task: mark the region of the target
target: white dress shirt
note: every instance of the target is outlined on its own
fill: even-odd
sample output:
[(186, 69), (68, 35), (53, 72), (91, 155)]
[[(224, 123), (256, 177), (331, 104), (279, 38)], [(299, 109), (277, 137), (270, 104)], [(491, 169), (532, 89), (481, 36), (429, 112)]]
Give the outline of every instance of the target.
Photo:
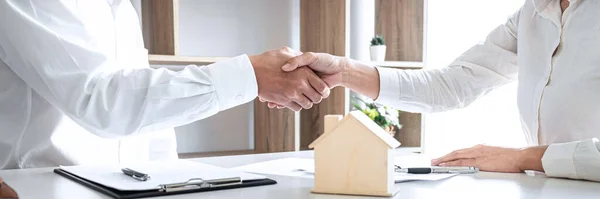
[(185, 124), (208, 117), (218, 112), (253, 100), (257, 95), (257, 87), (253, 69), (246, 55), (203, 67), (189, 66), (179, 72), (149, 68), (146, 49), (144, 49), (138, 16), (129, 0), (0, 0), (0, 169), (100, 163), (112, 163), (177, 158), (173, 127)]
[(571, 0), (571, 5), (562, 13), (559, 0), (527, 0), (524, 6), (509, 19), (507, 23), (498, 27), (490, 33), (484, 43), (473, 47), (458, 58), (448, 67), (439, 70), (407, 71), (380, 68), (381, 89), (378, 102), (392, 105), (405, 111), (420, 112), (435, 112), (464, 107), (495, 88), (518, 79), (518, 103), (522, 124), (528, 143), (532, 145), (550, 145), (542, 159), (543, 168), (548, 176), (600, 181), (600, 143), (597, 139), (600, 135), (600, 0)]

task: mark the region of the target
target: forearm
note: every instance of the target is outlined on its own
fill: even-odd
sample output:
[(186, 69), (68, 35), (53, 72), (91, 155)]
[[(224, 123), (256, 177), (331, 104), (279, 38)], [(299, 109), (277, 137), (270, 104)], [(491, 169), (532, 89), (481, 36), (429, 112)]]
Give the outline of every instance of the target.
[(342, 62), (345, 69), (342, 75), (342, 81), (341, 85), (362, 95), (364, 95), (372, 99), (377, 99), (379, 95), (380, 87), (380, 80), (378, 70), (374, 67), (358, 61), (352, 60), (344, 57)]
[[(91, 132), (103, 137), (119, 137), (137, 133), (148, 132), (184, 125), (213, 115), (223, 110), (248, 102), (256, 97), (256, 81), (249, 61), (245, 55), (206, 66), (189, 66), (185, 69), (177, 72), (165, 70), (139, 69), (135, 71), (135, 75), (129, 75), (118, 73), (95, 82), (87, 85), (92, 93), (77, 92), (78, 103), (60, 103), (71, 106), (63, 106), (59, 107), (67, 114), (75, 118), (78, 123), (86, 128)], [(237, 75), (229, 74), (231, 70), (240, 71)], [(84, 88), (75, 86), (72, 90), (78, 90)], [(245, 85), (248, 87), (242, 87), (238, 85)]]
[(520, 150), (517, 155), (518, 155), (517, 160), (521, 171), (530, 170), (544, 172), (544, 169), (542, 163), (542, 158), (548, 146), (546, 145), (547, 146), (542, 146), (528, 147)]
[(592, 138), (592, 139), (562, 143), (556, 143), (548, 146), (541, 160), (546, 174), (551, 177), (555, 177), (577, 179), (582, 179), (600, 182), (600, 141), (596, 138)]

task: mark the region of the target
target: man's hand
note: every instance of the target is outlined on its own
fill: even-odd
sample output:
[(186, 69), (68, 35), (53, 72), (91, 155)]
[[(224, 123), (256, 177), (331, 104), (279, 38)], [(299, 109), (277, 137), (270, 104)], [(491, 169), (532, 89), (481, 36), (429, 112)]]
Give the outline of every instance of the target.
[[(379, 74), (376, 68), (363, 63), (346, 58), (323, 53), (314, 53), (308, 52), (291, 59), (281, 68), (287, 72), (305, 68), (309, 68), (314, 71), (328, 84), (331, 89), (338, 86), (343, 86), (368, 97), (375, 99), (379, 96), (380, 86)], [(271, 108), (276, 107), (283, 108), (283, 106), (270, 100), (265, 99), (261, 99), (261, 101), (268, 101)]]
[[(308, 52), (289, 59), (287, 62), (281, 69), (287, 72), (291, 72), (300, 68), (300, 70), (305, 70), (306, 66), (312, 70), (323, 80), (328, 84), (329, 88), (333, 88), (341, 85), (343, 80), (342, 76), (346, 66), (343, 58), (324, 53), (316, 53)], [(268, 102), (268, 107), (281, 109), (286, 107), (278, 103), (260, 97), (260, 101), (264, 102)]]
[(530, 170), (543, 171), (541, 160), (547, 146), (534, 147), (522, 149), (496, 147), (481, 145), (477, 145), (477, 146), (470, 148), (458, 150), (440, 158), (431, 161), (432, 166), (467, 166), (476, 167), (483, 171), (500, 172), (506, 172), (511, 173), (522, 172), (525, 170)]
[(314, 71), (332, 88), (338, 86), (342, 86), (373, 99), (377, 99), (379, 95), (380, 87), (379, 71), (373, 66), (343, 57), (339, 57), (324, 53), (312, 53), (308, 52), (289, 60), (287, 64), (281, 68), (285, 71), (292, 71), (299, 67), (306, 66), (310, 68)]
[(308, 52), (293, 58), (288, 61), (282, 68), (283, 70), (288, 72), (293, 71), (300, 67), (304, 66), (308, 66), (314, 71), (332, 88), (336, 87), (341, 85), (343, 80), (343, 74), (346, 70), (347, 64), (345, 59), (339, 57), (324, 53), (314, 53)]
[(307, 109), (311, 108), (314, 103), (318, 103), (324, 98), (328, 97), (330, 91), (328, 85), (312, 71), (307, 68), (288, 73), (281, 70), (280, 66), (284, 65), (287, 61), (293, 57), (302, 54), (289, 48), (285, 47), (281, 49), (268, 51), (259, 55), (249, 56), (251, 62), (255, 71), (258, 87), (258, 94), (261, 101), (267, 101), (275, 103), (295, 111), (299, 111), (303, 108)]

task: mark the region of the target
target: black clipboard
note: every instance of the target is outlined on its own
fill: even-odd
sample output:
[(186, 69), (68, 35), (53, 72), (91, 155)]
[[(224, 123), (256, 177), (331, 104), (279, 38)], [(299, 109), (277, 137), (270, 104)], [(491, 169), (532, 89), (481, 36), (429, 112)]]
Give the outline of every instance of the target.
[(277, 182), (271, 179), (249, 180), (241, 181), (243, 182), (237, 184), (225, 186), (211, 187), (196, 188), (190, 189), (186, 189), (174, 191), (167, 191), (167, 192), (158, 190), (138, 191), (122, 191), (118, 190), (93, 182), (70, 173), (64, 170), (58, 168), (54, 170), (54, 174), (55, 173), (80, 184), (87, 187), (111, 197), (117, 199), (125, 199), (142, 198), (164, 196), (203, 192), (242, 188), (260, 186), (270, 185), (277, 184)]

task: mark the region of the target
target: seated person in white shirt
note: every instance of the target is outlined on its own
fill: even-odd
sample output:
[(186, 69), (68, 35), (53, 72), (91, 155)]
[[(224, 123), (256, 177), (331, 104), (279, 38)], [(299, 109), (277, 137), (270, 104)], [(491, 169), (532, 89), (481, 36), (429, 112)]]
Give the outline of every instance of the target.
[(331, 87), (343, 86), (388, 105), (410, 112), (438, 112), (465, 107), (481, 96), (502, 85), (518, 80), (518, 105), (525, 134), (531, 147), (520, 149), (479, 146), (455, 151), (441, 158), (432, 160), (432, 165), (447, 166), (475, 166), (484, 171), (507, 172), (521, 172), (525, 170), (543, 171), (549, 176), (600, 181), (600, 123), (600, 37), (600, 1), (571, 1), (563, 0), (527, 0), (524, 6), (503, 25), (499, 26), (489, 34), (484, 44), (474, 46), (448, 67), (442, 69), (417, 71), (376, 68), (357, 61), (321, 53), (306, 53), (289, 61), (283, 68), (287, 72), (306, 65), (318, 72)]
[(251, 101), (258, 96), (265, 99), (282, 104), (293, 110), (307, 109), (329, 95), (329, 89), (326, 83), (308, 69), (292, 73), (283, 72), (280, 67), (288, 60), (300, 54), (286, 47), (253, 56), (244, 55), (203, 67), (191, 65), (179, 72), (149, 68), (147, 52), (144, 48), (138, 16), (129, 0), (116, 1), (108, 0), (61, 1), (57, 0), (1, 0), (0, 5), (0, 169), (8, 169), (83, 164), (99, 164), (170, 159), (177, 159), (174, 133), (172, 128), (206, 118), (219, 112)]

